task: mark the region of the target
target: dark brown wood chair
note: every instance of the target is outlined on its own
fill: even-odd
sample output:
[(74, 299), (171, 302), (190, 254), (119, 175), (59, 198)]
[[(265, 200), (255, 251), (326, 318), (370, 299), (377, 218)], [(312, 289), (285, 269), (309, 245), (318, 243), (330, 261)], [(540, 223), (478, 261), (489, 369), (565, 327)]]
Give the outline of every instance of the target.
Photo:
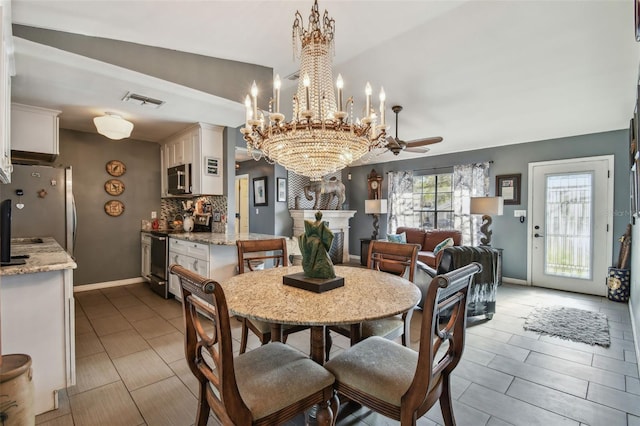
[[(237, 240), (238, 264), (238, 271), (240, 274), (260, 268), (264, 268), (267, 262), (273, 263), (273, 267), (288, 266), (287, 246), (284, 238), (274, 238), (276, 239), (254, 240)], [(251, 330), (259, 339), (262, 345), (268, 343), (271, 339), (271, 324), (267, 322), (241, 317), (239, 317), (242, 323), (242, 329), (240, 351), (241, 354), (246, 352), (248, 336), (248, 331)], [(286, 343), (287, 335), (309, 328), (306, 326), (296, 326), (286, 325), (282, 327), (282, 340)]]
[[(373, 337), (366, 339), (351, 347), (325, 364), (325, 368), (335, 375), (337, 392), (347, 398), (386, 416), (401, 422), (402, 426), (413, 425), (439, 400), (445, 425), (454, 425), (455, 421), (452, 406), (450, 378), (462, 355), (465, 341), (467, 294), (474, 275), (483, 268), (475, 262), (462, 268), (434, 277), (429, 285), (424, 306), (418, 352), (383, 338)], [(445, 325), (440, 323), (440, 312), (451, 309), (451, 315)]]
[(271, 425), (284, 423), (315, 405), (319, 405), (316, 418), (319, 423), (326, 426), (336, 424), (333, 413), (337, 413), (337, 400), (333, 390), (334, 376), (297, 349), (278, 342), (268, 344), (234, 358), (229, 314), (223, 289), (216, 281), (205, 278), (178, 265), (170, 266), (171, 273), (179, 276), (183, 304), (185, 331), (185, 356), (190, 369), (199, 383), (199, 399), (196, 421), (197, 426), (206, 426), (211, 409), (223, 425)]
[[(368, 263), (368, 268), (390, 273), (403, 277), (414, 283), (418, 252), (420, 248), (420, 244), (408, 244), (374, 240), (369, 244)], [(359, 332), (354, 332), (353, 327), (345, 326), (329, 326), (328, 330), (333, 331), (350, 338), (352, 346), (362, 339), (373, 336), (378, 336), (390, 339), (401, 337), (403, 346), (407, 346), (410, 341), (410, 325), (413, 308), (403, 314), (377, 320), (362, 322)], [(327, 338), (326, 359), (329, 359), (330, 345), (331, 338)]]

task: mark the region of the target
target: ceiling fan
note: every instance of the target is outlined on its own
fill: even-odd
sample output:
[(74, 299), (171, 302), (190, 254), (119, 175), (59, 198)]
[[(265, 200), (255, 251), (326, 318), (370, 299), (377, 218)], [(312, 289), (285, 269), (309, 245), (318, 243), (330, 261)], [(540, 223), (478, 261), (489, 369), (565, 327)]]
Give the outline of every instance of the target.
[(398, 114), (404, 107), (397, 105), (392, 107), (392, 111), (396, 114), (396, 137), (388, 136), (386, 148), (395, 155), (397, 155), (402, 151), (421, 153), (425, 153), (430, 149), (425, 146), (443, 141), (443, 137), (433, 137), (414, 140), (406, 142), (398, 138)]

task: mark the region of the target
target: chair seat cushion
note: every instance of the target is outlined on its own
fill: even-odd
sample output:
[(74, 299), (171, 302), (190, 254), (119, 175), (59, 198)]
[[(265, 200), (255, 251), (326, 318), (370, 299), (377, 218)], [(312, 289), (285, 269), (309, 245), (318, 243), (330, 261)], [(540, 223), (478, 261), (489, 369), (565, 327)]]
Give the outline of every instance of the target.
[[(362, 339), (373, 336), (378, 336), (390, 338), (393, 338), (401, 335), (404, 330), (404, 323), (400, 315), (392, 317), (377, 320), (367, 321), (362, 324)], [(398, 331), (397, 336), (390, 336), (394, 331)]]
[(321, 390), (334, 383), (333, 375), (299, 351), (287, 345), (277, 342), (272, 342), (234, 358), (237, 385), (242, 398), (252, 414), (254, 419), (262, 418)]
[(410, 349), (388, 340), (380, 337), (370, 337), (349, 348), (335, 357), (325, 364), (325, 368), (335, 375), (336, 381), (361, 390), (373, 396), (396, 406), (400, 406), (401, 398), (408, 389), (411, 384), (415, 374), (418, 358), (418, 353)]

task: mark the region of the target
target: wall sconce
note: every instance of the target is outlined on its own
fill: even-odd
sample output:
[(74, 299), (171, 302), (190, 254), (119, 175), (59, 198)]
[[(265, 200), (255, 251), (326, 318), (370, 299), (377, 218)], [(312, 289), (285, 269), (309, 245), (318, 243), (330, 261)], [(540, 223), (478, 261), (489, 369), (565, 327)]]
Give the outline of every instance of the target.
[(371, 239), (376, 240), (378, 235), (379, 227), (379, 215), (387, 213), (387, 199), (371, 199), (369, 200), (365, 200), (365, 214), (370, 214), (374, 216), (373, 226), (374, 230)]
[(492, 232), (489, 228), (492, 222), (492, 218), (490, 215), (503, 215), (503, 197), (471, 197), (470, 206), (470, 214), (483, 215), (482, 217), (483, 223), (480, 229), (483, 236), (480, 241), (481, 245), (490, 246), (491, 244), (491, 238)]

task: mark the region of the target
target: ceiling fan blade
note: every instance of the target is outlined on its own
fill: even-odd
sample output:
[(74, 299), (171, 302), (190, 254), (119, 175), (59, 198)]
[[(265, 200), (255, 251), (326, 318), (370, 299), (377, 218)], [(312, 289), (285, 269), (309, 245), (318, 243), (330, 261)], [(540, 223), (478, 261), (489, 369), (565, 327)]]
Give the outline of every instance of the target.
[(387, 148), (401, 147), (401, 141), (400, 141), (392, 136), (387, 136), (386, 140), (387, 144)]
[(443, 137), (430, 137), (432, 138), (427, 138), (415, 140), (406, 143), (407, 147), (417, 147), (429, 145), (441, 142), (443, 141)]
[(404, 151), (408, 152), (419, 153), (425, 153), (431, 150), (429, 149), (431, 148), (423, 147), (410, 147), (408, 146)]

